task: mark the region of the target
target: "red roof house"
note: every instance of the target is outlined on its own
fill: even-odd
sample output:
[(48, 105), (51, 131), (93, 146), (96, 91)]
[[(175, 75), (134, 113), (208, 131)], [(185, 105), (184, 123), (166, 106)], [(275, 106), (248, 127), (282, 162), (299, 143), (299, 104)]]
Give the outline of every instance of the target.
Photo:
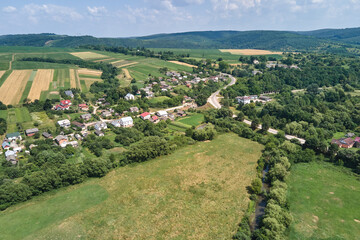
[(151, 116), (149, 112), (145, 112), (141, 114), (140, 113), (140, 117), (144, 120), (150, 119)]

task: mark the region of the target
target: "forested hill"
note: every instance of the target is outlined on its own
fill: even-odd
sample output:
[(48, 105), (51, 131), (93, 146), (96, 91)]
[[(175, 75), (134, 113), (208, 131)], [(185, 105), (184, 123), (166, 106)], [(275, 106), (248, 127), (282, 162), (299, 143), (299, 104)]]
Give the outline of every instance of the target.
[(95, 45), (118, 46), (136, 47), (159, 48), (176, 48), (205, 49), (210, 48), (214, 49), (225, 48), (248, 48), (274, 50), (316, 50), (314, 49), (343, 48), (349, 44), (360, 45), (360, 28), (352, 29), (328, 29), (305, 32), (275, 31), (214, 31), (192, 32), (153, 35), (144, 37), (122, 38), (97, 38), (90, 36), (75, 36), (59, 35), (47, 33), (41, 34), (9, 35), (0, 36), (0, 46), (38, 46), (61, 47), (77, 47), (83, 45)]

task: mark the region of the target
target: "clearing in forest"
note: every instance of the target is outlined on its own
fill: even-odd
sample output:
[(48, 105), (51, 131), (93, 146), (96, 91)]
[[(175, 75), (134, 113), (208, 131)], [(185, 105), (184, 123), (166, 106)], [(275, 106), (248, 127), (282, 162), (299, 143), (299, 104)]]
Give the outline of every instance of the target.
[(236, 55), (249, 55), (247, 56), (254, 55), (280, 55), (283, 53), (281, 52), (275, 52), (266, 50), (250, 49), (218, 49), (222, 52), (227, 52)]
[(182, 148), (169, 155), (160, 157), (149, 161), (119, 168), (112, 171), (102, 178), (91, 179), (81, 184), (58, 190), (35, 198), (27, 202), (15, 205), (0, 214), (0, 239), (71, 239), (75, 236), (82, 239), (217, 239), (231, 239), (248, 207), (249, 200), (246, 188), (256, 176), (256, 163), (260, 156), (263, 146), (255, 142), (241, 138), (234, 134), (224, 134), (218, 136), (212, 141), (202, 142)]
[(178, 61), (169, 61), (169, 62), (184, 66), (193, 67), (197, 68), (197, 66), (182, 62)]
[(108, 58), (108, 56), (92, 52), (72, 52), (71, 54), (74, 56), (78, 57), (85, 60), (92, 59)]
[(37, 99), (40, 99), (41, 93), (43, 91), (48, 91), (51, 83), (53, 79), (54, 71), (53, 69), (39, 69), (32, 84), (31, 89), (29, 93), (27, 98), (31, 101), (33, 101)]
[(23, 92), (27, 84), (27, 82), (30, 76), (31, 76), (32, 70), (14, 70), (2, 85), (0, 89), (0, 101), (7, 105), (11, 104), (14, 105), (18, 104), (21, 98)]

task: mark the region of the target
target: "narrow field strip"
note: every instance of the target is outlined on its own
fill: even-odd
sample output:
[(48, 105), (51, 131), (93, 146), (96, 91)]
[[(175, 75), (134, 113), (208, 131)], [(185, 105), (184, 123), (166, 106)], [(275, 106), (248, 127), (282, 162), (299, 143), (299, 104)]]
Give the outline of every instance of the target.
[(37, 73), (37, 70), (33, 70), (29, 79), (27, 83), (21, 98), (20, 103), (23, 103), (24, 101), (28, 96), (33, 83), (35, 77)]
[(79, 76), (78, 71), (77, 72), (74, 68), (74, 72), (76, 81), (77, 89), (78, 87), (81, 91), (82, 89), (82, 85), (81, 85)]
[(70, 75), (70, 84), (71, 88), (77, 88), (77, 83), (75, 75), (75, 73), (74, 69), (69, 69)]
[(178, 61), (170, 61), (168, 62), (172, 63), (184, 66), (193, 67), (197, 68), (197, 66), (182, 62)]
[(29, 94), (28, 97), (31, 100), (29, 101), (33, 101), (37, 99), (40, 99), (41, 93), (43, 91), (48, 91), (51, 83), (53, 79), (54, 70), (52, 69), (39, 69), (34, 80)]
[(7, 70), (9, 71), (5, 71), (0, 78), (0, 88), (2, 85), (10, 74), (12, 73), (12, 70)]
[(31, 75), (32, 71), (33, 70), (17, 70), (13, 71), (2, 85), (0, 89), (0, 101), (7, 105), (11, 104), (14, 105), (18, 104), (21, 98), (23, 92), (26, 86), (26, 84)]
[(93, 70), (82, 68), (77, 70), (78, 74), (83, 75), (89, 75), (96, 76), (100, 77), (102, 75), (102, 71)]
[(218, 49), (222, 52), (225, 53), (229, 53), (235, 55), (248, 55), (246, 56), (255, 55), (271, 55), (276, 54), (280, 55), (283, 53), (281, 52), (274, 52), (266, 50), (252, 49)]
[(120, 68), (124, 67), (138, 64), (138, 62), (133, 62), (131, 63), (130, 63), (125, 64), (121, 65), (115, 67)]
[(3, 76), (6, 71), (4, 70), (5, 71), (0, 71), (0, 78)]
[(78, 57), (85, 60), (90, 59), (95, 59), (108, 58), (108, 56), (92, 52), (71, 52), (73, 53), (69, 53), (72, 54), (74, 56)]

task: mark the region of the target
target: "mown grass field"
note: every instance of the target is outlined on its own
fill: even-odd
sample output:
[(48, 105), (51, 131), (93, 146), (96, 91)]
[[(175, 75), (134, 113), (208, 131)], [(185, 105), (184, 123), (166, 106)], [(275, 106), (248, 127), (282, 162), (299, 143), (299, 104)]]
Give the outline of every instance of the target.
[(289, 182), (289, 191), (290, 209), (294, 219), (293, 223), (290, 229), (290, 239), (343, 239), (352, 240), (359, 239), (360, 233), (360, 210), (359, 206), (360, 192), (360, 182), (356, 177), (342, 171), (342, 168), (326, 163), (312, 163), (308, 164), (299, 164), (293, 165)]
[(190, 126), (195, 126), (195, 127), (201, 124), (204, 120), (204, 115), (199, 113), (195, 113), (185, 117), (178, 120), (176, 121)]
[(256, 175), (256, 161), (260, 157), (263, 146), (257, 143), (241, 138), (234, 134), (219, 135), (214, 141), (200, 143), (180, 149), (168, 156), (164, 156), (150, 161), (120, 168), (113, 171), (101, 179), (92, 179), (82, 184), (37, 197), (25, 203), (16, 205), (0, 213), (0, 239), (143, 239), (231, 239), (243, 214), (246, 210), (249, 202), (246, 187)]

